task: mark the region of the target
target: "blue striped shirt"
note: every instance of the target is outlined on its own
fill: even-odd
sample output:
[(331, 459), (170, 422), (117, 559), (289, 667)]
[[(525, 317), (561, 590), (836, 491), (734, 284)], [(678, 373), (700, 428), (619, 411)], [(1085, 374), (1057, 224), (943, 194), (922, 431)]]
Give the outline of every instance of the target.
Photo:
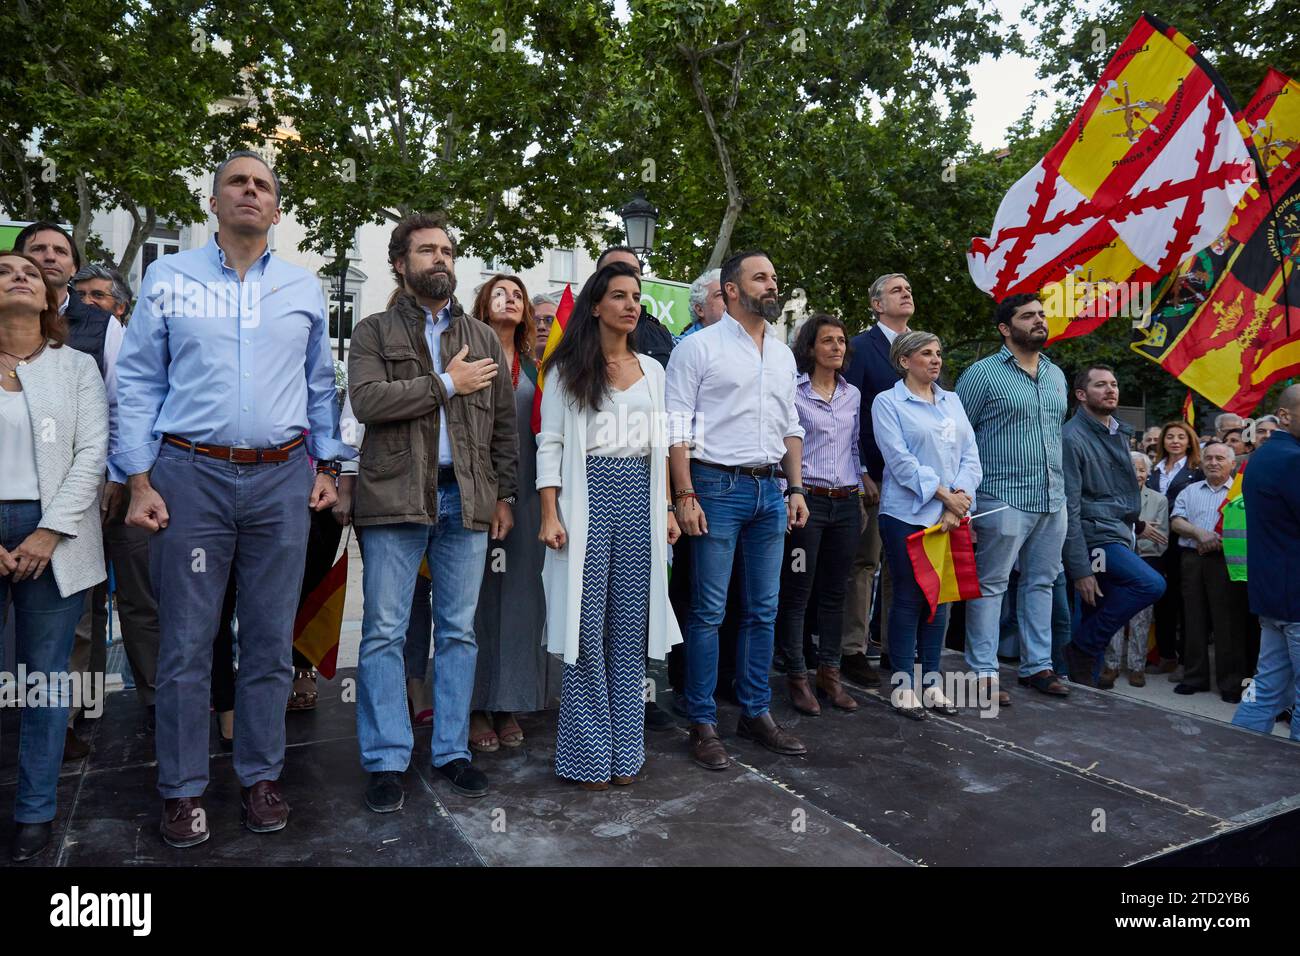
[(835, 389), (829, 402), (814, 390), (808, 373), (802, 373), (796, 381), (795, 405), (804, 433), (801, 473), (803, 484), (826, 488), (859, 487), (863, 468), (860, 461), (859, 422), (861, 399), (859, 391), (838, 374)]
[[(1208, 531), (1214, 531), (1220, 518), (1220, 508), (1225, 500), (1232, 480), (1231, 476), (1216, 488), (1211, 486), (1207, 480), (1196, 481), (1186, 486), (1178, 495), (1170, 515), (1171, 521), (1175, 518), (1182, 517), (1198, 528)], [(1182, 547), (1195, 548), (1198, 543), (1195, 539), (1180, 535), (1178, 542)]]
[(974, 363), (962, 374), (955, 388), (975, 432), (984, 477), (977, 492), (980, 498), (991, 497), (1028, 513), (1052, 513), (1064, 506), (1065, 498), (1061, 430), (1068, 404), (1065, 376), (1046, 356), (1040, 353), (1037, 377), (1031, 377), (1019, 364), (1005, 343), (997, 353)]

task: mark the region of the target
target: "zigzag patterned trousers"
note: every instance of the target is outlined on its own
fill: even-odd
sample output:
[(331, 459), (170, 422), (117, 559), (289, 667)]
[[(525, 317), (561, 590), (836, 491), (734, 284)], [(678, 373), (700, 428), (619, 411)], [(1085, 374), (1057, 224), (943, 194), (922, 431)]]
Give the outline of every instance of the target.
[(589, 521), (584, 562), (578, 662), (564, 666), (556, 750), (556, 774), (565, 779), (590, 782), (608, 781), (612, 776), (634, 776), (644, 762), (644, 717), (643, 688), (647, 636), (650, 571), (650, 474), (648, 458), (615, 458), (591, 456), (586, 458), (589, 508)]

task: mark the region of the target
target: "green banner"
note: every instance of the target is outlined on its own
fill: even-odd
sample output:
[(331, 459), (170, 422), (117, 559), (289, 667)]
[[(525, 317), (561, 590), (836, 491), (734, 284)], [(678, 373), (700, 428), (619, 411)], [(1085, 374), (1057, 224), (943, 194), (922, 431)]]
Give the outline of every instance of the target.
[(664, 325), (675, 335), (679, 334), (691, 323), (691, 313), (689, 303), (689, 285), (682, 283), (659, 279), (643, 278), (641, 289), (642, 295), (641, 302), (656, 319)]
[(0, 222), (0, 251), (8, 251), (12, 250), (14, 242), (18, 235), (28, 223)]

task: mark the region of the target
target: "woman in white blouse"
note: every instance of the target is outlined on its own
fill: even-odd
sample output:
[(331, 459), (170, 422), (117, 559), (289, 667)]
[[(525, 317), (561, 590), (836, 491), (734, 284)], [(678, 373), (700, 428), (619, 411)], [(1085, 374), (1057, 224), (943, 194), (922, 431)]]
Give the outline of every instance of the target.
[(541, 498), (540, 538), (548, 547), (543, 570), (547, 607), (548, 650), (562, 654), (564, 663), (556, 754), (556, 774), (594, 791), (632, 783), (644, 760), (643, 686), (646, 654), (659, 660), (681, 637), (667, 594), (667, 548), (680, 536), (668, 492), (663, 370), (653, 358), (635, 353), (631, 339), (640, 316), (640, 278), (635, 268), (612, 262), (590, 278), (577, 298), (559, 345), (544, 367), (536, 484)]
[(98, 498), (108, 441), (108, 416), (104, 385), (94, 358), (64, 345), (67, 329), (59, 315), (57, 292), (47, 285), (38, 261), (22, 253), (0, 252), (0, 624), (12, 605), (15, 610), (17, 665), (48, 690), (48, 695), (34, 686), (18, 688), (30, 704), (34, 695), (47, 698), (24, 711), (18, 747), (19, 772), (14, 817), (17, 824), (10, 851), (15, 862), (36, 857), (49, 843), (69, 707), (75, 689), (84, 702), (92, 688), (72, 686), (67, 667), (85, 590), (105, 580)]

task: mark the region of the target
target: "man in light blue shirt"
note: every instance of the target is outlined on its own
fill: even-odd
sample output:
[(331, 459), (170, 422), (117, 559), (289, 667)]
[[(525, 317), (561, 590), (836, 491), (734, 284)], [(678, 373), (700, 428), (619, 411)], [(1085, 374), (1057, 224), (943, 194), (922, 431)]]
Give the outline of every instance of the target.
[(206, 246), (162, 258), (149, 267), (117, 362), (119, 423), (116, 446), (109, 450), (113, 480), (129, 481), (132, 496), (126, 524), (155, 532), (149, 553), (161, 631), (156, 692), (156, 746), (160, 794), (165, 798), (161, 834), (172, 847), (201, 844), (210, 836), (201, 798), (208, 783), (209, 700), (212, 646), (229, 577), (236, 575), (240, 626), (233, 768), (241, 784), (242, 819), (252, 832), (270, 832), (286, 826), (289, 808), (278, 790), (285, 749), (284, 712), (291, 691), (293, 625), (304, 569), (310, 510), (330, 509), (336, 499), (337, 460), (356, 453), (340, 441), (324, 302), (318, 281), (310, 273), (271, 256), (266, 236), (279, 217), (279, 180), (258, 155), (241, 150), (217, 169), (210, 203), (219, 231)]

